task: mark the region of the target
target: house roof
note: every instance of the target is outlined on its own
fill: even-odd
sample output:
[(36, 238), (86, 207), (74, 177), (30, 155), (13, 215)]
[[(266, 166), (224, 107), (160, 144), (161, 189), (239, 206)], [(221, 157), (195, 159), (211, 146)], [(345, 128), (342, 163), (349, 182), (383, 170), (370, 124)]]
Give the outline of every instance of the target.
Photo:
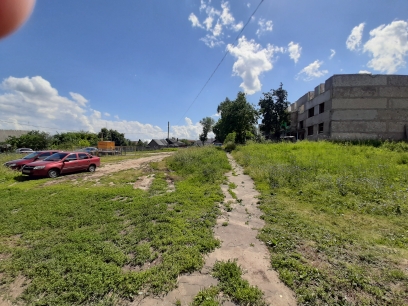
[(152, 139), (151, 143), (152, 142), (155, 142), (157, 145), (162, 146), (168, 146), (168, 144), (166, 140), (164, 139)]

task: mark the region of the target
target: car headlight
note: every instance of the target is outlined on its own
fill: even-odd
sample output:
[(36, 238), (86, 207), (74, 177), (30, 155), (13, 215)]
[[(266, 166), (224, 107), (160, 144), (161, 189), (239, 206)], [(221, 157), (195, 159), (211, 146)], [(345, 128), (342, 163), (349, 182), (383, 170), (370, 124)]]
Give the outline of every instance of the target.
[(32, 169), (34, 170), (38, 170), (43, 169), (46, 167), (44, 166), (37, 166)]

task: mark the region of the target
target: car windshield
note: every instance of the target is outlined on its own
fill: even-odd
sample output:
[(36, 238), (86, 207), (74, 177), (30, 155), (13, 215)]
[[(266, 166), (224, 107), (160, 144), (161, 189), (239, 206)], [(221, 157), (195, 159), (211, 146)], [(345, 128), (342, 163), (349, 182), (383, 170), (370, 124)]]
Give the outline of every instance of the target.
[(58, 161), (62, 159), (68, 155), (70, 153), (56, 153), (44, 159), (44, 161)]
[(36, 157), (37, 155), (38, 157), (39, 152), (35, 152), (31, 153), (28, 155), (22, 158), (25, 159), (31, 159)]

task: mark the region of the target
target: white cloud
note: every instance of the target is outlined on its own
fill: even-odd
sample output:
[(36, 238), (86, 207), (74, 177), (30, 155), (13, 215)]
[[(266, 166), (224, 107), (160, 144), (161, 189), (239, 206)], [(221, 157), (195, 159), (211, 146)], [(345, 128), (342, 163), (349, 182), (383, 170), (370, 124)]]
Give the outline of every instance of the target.
[(244, 80), (239, 86), (248, 94), (253, 94), (258, 91), (260, 91), (262, 85), (259, 78), (262, 73), (270, 70), (273, 68), (272, 59), (275, 52), (282, 52), (283, 48), (278, 48), (268, 44), (266, 48), (263, 48), (253, 40), (246, 40), (245, 36), (239, 39), (237, 47), (230, 44), (227, 46), (227, 50), (236, 58), (236, 60), (233, 66), (233, 75), (239, 76)]
[(294, 60), (295, 63), (297, 63), (301, 55), (302, 48), (298, 43), (290, 42), (288, 45), (289, 57)]
[(215, 37), (220, 35), (222, 32), (222, 26), (221, 24), (217, 22), (218, 23), (214, 26), (213, 30), (213, 34)]
[(225, 43), (213, 35), (207, 34), (207, 35), (199, 40), (203, 41), (208, 47), (212, 48), (223, 44)]
[(22, 95), (39, 95), (48, 97), (49, 96), (57, 95), (58, 91), (56, 89), (52, 88), (50, 83), (46, 80), (39, 76), (37, 76), (30, 78), (26, 77), (22, 78), (18, 78), (10, 77), (4, 80), (2, 84), (2, 88), (9, 90), (13, 90), (18, 91)]
[[(207, 3), (206, 5), (205, 0), (201, 0), (200, 11), (205, 10), (207, 6)], [(211, 3), (211, 0), (208, 2)]]
[(92, 116), (95, 118), (100, 119), (101, 117), (101, 112), (96, 110), (93, 110), (92, 112)]
[(112, 116), (108, 113), (106, 112), (105, 111), (104, 116), (108, 117)]
[(328, 70), (319, 70), (321, 66), (324, 62), (317, 60), (315, 61), (304, 68), (299, 72), (296, 78), (297, 79), (301, 77), (304, 81), (309, 81), (322, 76), (328, 73)]
[(192, 26), (195, 27), (204, 28), (199, 21), (197, 17), (194, 13), (191, 13), (189, 16), (188, 20), (192, 22)]
[(265, 21), (267, 20), (263, 19), (260, 19), (258, 22), (259, 28), (256, 32), (256, 35), (259, 37), (266, 32), (271, 32), (273, 29), (273, 25), (272, 20)]
[(336, 52), (334, 49), (329, 50), (331, 51), (331, 53), (329, 57), (329, 59), (331, 59), (335, 56)]
[[(167, 130), (163, 131), (160, 127), (133, 121), (120, 120), (117, 115), (115, 121), (103, 119), (100, 111), (89, 108), (87, 100), (82, 95), (74, 93), (70, 93), (71, 98), (66, 97), (59, 95), (57, 90), (51, 86), (50, 82), (44, 79), (40, 76), (22, 78), (8, 77), (0, 84), (1, 91), (0, 92), (0, 129), (33, 130), (31, 129), (40, 130), (53, 134), (57, 132), (77, 131), (81, 130), (93, 132), (98, 132), (102, 128), (114, 129), (122, 133), (125, 133), (125, 137), (134, 140), (142, 139), (163, 138), (167, 137)], [(191, 121), (185, 126), (177, 126), (171, 128), (171, 136), (181, 138), (198, 139), (199, 132), (198, 123), (192, 125)], [(107, 118), (110, 114), (106, 112), (104, 114)]]
[(77, 93), (69, 92), (71, 93), (69, 93), (74, 100), (81, 106), (85, 107), (88, 102), (88, 100), (86, 99), (81, 95)]
[(361, 42), (362, 38), (362, 34), (364, 29), (365, 23), (361, 23), (357, 26), (356, 26), (352, 29), (351, 33), (347, 39), (346, 43), (347, 49), (348, 49), (352, 51), (356, 51), (360, 49)]
[(373, 74), (369, 71), (365, 70), (361, 70), (357, 73), (362, 74)]
[(370, 38), (364, 45), (363, 51), (366, 52), (371, 53), (372, 59), (368, 62), (367, 66), (375, 70), (391, 74), (396, 72), (400, 68), (405, 67), (406, 62), (405, 59), (408, 54), (408, 22), (400, 20), (398, 21), (394, 21), (387, 25), (382, 25), (370, 31)]
[[(180, 126), (171, 126), (171, 137), (176, 137), (180, 139), (189, 139), (193, 140), (194, 139), (198, 139), (198, 135), (202, 133), (202, 125), (198, 122), (194, 125), (191, 119), (187, 117), (185, 117), (185, 123), (187, 124)], [(176, 135), (178, 136), (173, 136)]]
[(200, 7), (200, 12), (202, 12), (206, 15), (204, 20), (201, 24), (197, 16), (193, 13), (189, 14), (189, 19), (192, 23), (192, 26), (202, 28), (208, 32), (205, 37), (199, 39), (204, 42), (208, 46), (212, 48), (219, 45), (223, 44), (222, 38), (224, 35), (226, 29), (234, 31), (238, 31), (242, 29), (244, 25), (242, 21), (237, 23), (236, 24), (235, 19), (230, 11), (229, 2), (225, 1), (221, 1), (221, 10), (216, 9), (210, 5), (211, 1), (206, 2), (202, 0)]
[(118, 115), (116, 115), (113, 117), (117, 120), (121, 120), (120, 119)]

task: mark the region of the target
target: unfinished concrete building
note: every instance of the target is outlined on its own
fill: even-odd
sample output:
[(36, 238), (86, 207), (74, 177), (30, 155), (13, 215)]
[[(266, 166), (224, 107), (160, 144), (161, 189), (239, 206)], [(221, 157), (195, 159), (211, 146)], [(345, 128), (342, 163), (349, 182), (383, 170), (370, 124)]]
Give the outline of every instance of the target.
[(402, 140), (407, 139), (408, 127), (408, 75), (381, 75), (359, 74), (348, 74), (346, 75), (334, 75), (318, 86), (312, 91), (307, 93), (290, 106), (291, 120), (290, 133), (300, 139), (308, 139), (312, 140), (323, 139), (379, 139)]

